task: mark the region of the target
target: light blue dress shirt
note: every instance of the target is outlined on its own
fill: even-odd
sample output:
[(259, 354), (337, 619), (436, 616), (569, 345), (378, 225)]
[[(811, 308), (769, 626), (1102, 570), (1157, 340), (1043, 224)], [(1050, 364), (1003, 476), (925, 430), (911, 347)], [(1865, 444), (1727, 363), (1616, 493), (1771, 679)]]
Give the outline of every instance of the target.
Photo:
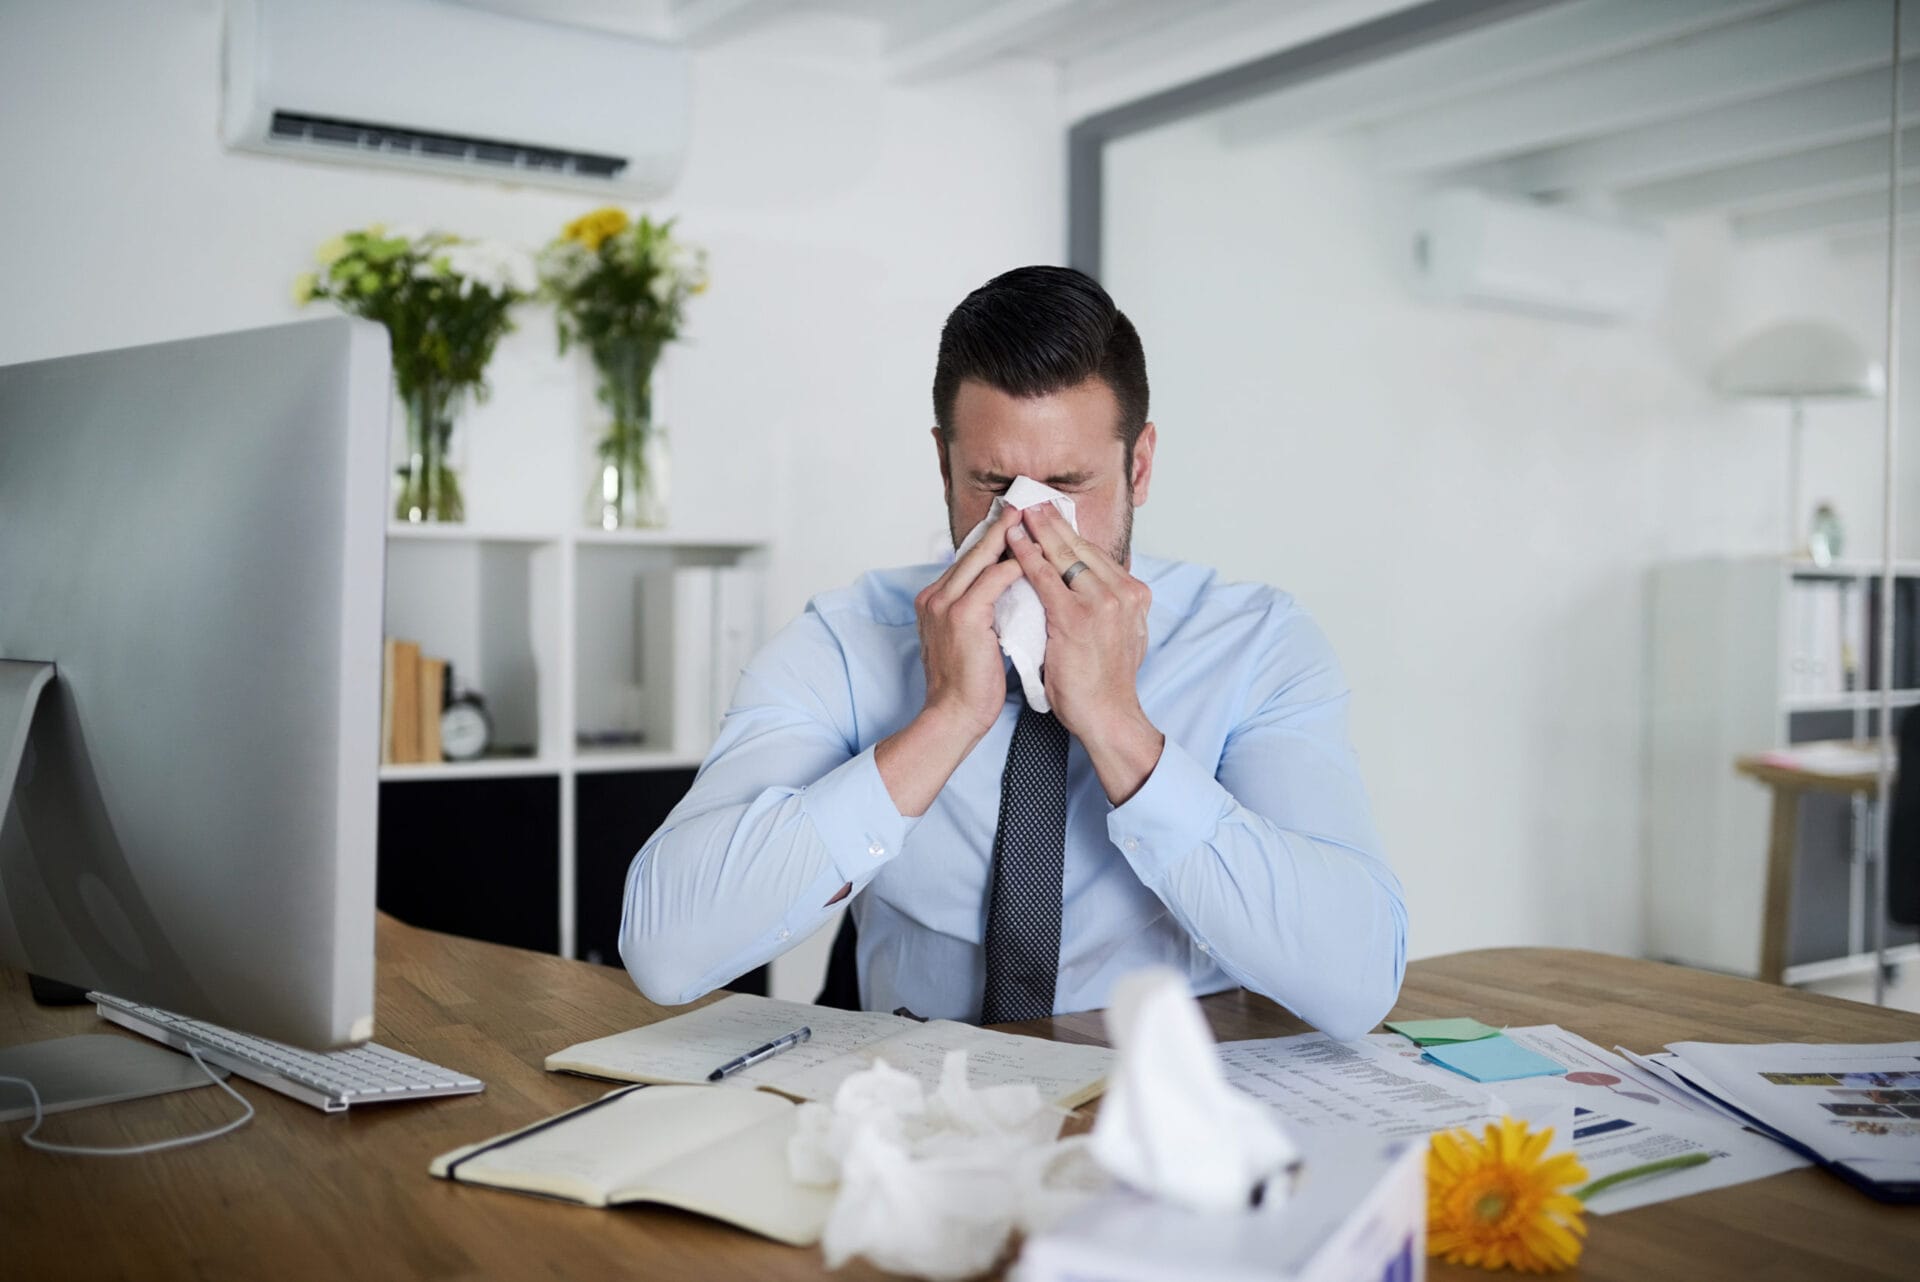
[[(1335, 1038), (1359, 1037), (1388, 1013), (1403, 980), (1406, 922), (1400, 886), (1381, 854), (1346, 729), (1347, 687), (1324, 635), (1288, 595), (1261, 585), (1224, 583), (1202, 566), (1134, 556), (1131, 572), (1152, 589), (1147, 653), (1137, 679), (1141, 705), (1167, 742), (1151, 777), (1120, 807), (1109, 804), (1079, 740), (1070, 741), (1062, 935), (1055, 1013), (1103, 1007), (1120, 976), (1150, 963), (1175, 967), (1202, 994), (1241, 985), (1269, 996)], [(875, 765), (874, 748), (922, 710), (925, 688), (913, 599), (944, 567), (928, 565), (868, 574), (848, 588), (819, 595), (751, 661), (692, 789), (635, 857), (626, 884), (620, 951), (640, 989), (660, 1004), (684, 1004), (790, 949), (831, 919), (830, 899), (851, 883), (863, 1001), (869, 1009), (909, 1008), (921, 1017), (977, 1020), (981, 1010), (988, 889), (1003, 767), (1021, 702), (1017, 678), (995, 726), (964, 760), (923, 817), (900, 815)]]

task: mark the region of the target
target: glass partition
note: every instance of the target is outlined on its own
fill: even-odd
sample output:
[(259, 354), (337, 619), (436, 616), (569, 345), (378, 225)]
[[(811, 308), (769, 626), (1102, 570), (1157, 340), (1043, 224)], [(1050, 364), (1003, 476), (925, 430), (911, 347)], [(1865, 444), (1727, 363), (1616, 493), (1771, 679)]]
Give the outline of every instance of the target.
[[(1137, 546), (1291, 591), (1331, 638), (1352, 690), (1351, 728), (1389, 854), (1407, 889), (1414, 956), (1514, 943), (1633, 953), (1873, 998), (1877, 942), (1900, 971), (1920, 973), (1915, 930), (1878, 912), (1879, 731), (1920, 699), (1920, 576), (1886, 573), (1882, 551), (1920, 568), (1920, 442), (1907, 447), (1889, 484), (1888, 298), (1896, 6), (1889, 0), (1826, 3), (1536, 6), (1364, 51), (1349, 40), (1318, 66), (1297, 56), (1265, 86), (1192, 93), (1190, 109), (1105, 132), (1095, 181), (1076, 188), (1078, 244), (1144, 337), (1160, 443), (1150, 504), (1137, 516)], [(1900, 102), (1920, 101), (1920, 76), (1907, 64)], [(1912, 12), (1901, 47), (1920, 49)], [(1873, 634), (1893, 615), (1892, 648)]]

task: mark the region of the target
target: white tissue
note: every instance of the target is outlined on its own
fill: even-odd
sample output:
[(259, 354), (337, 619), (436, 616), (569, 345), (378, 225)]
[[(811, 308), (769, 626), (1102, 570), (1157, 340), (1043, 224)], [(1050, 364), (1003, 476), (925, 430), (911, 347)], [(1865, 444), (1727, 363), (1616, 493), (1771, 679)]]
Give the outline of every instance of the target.
[(974, 1089), (966, 1082), (966, 1053), (952, 1050), (945, 1058), (940, 1086), (929, 1096), (915, 1078), (881, 1062), (844, 1080), (830, 1105), (802, 1104), (789, 1146), (789, 1171), (800, 1184), (840, 1186), (821, 1239), (823, 1254), (830, 1269), (861, 1255), (881, 1269), (932, 1279), (959, 1279), (983, 1273), (1000, 1260), (1013, 1229), (1037, 1230), (1106, 1184), (1105, 1178), (1081, 1152), (1085, 1141), (1055, 1142), (1065, 1114), (1047, 1103), (1031, 1083)]
[[(1023, 577), (1017, 580), (995, 601), (994, 624), (1002, 649), (1012, 660), (1022, 682), (1027, 705), (1042, 713), (1051, 711), (1040, 673), (1046, 650), (1046, 616), (1035, 588)], [(1005, 494), (995, 498), (986, 517), (970, 531), (956, 550), (956, 558), (975, 545), (1008, 505), (1024, 510), (1049, 501), (1077, 533), (1077, 521), (1073, 499), (1025, 475), (1014, 478)]]
[(1275, 1207), (1288, 1193), (1291, 1181), (1273, 1178), (1296, 1160), (1298, 1149), (1265, 1106), (1226, 1083), (1213, 1038), (1184, 977), (1170, 968), (1152, 967), (1126, 976), (1113, 989), (1106, 1018), (1108, 1040), (1119, 1052), (1092, 1134), (1092, 1155), (1109, 1172), (1132, 1187), (1166, 1201), (1203, 1211), (1245, 1210), (1256, 1187), (1267, 1181), (1262, 1208)]

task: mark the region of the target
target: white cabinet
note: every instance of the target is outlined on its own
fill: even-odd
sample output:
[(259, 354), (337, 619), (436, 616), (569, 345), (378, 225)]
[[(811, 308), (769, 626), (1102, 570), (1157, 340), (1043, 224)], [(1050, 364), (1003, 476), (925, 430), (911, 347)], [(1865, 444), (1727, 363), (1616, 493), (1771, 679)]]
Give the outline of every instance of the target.
[[(1865, 622), (1877, 565), (1817, 565), (1756, 556), (1700, 559), (1661, 565), (1651, 575), (1646, 764), (1647, 772), (1648, 952), (1657, 958), (1745, 975), (1758, 974), (1770, 804), (1767, 788), (1734, 772), (1736, 757), (1809, 740), (1866, 737), (1877, 732), (1878, 691), (1871, 688)], [(1863, 849), (1845, 798), (1803, 805), (1786, 979), (1792, 984), (1870, 966)], [(1876, 665), (1912, 685), (1914, 630), (1900, 626), (1895, 660)], [(1895, 689), (1896, 710), (1920, 704), (1920, 689)], [(1838, 611), (1857, 611), (1862, 624), (1850, 634)], [(1903, 580), (1920, 576), (1920, 564), (1896, 567)], [(1843, 655), (1851, 648), (1855, 675), (1850, 690)], [(1911, 940), (1895, 930), (1889, 940)]]
[[(769, 547), (762, 537), (669, 531), (497, 530), (461, 526), (393, 525), (388, 534), (385, 630), (451, 662), (457, 686), (483, 695), (493, 724), (493, 749), (477, 762), (383, 766), (382, 789), (423, 781), (551, 776), (558, 786), (558, 950), (576, 955), (577, 783), (583, 775), (697, 767), (744, 662), (765, 636), (763, 581)], [(662, 585), (709, 582), (705, 619), (662, 628), (647, 616), (666, 609)], [(406, 861), (409, 851), (382, 847), (382, 863)]]

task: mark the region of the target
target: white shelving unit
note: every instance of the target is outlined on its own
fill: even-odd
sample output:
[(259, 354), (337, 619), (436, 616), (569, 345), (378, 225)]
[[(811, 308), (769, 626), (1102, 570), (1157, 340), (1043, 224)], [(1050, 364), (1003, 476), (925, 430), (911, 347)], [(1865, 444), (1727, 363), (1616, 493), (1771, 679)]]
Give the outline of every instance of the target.
[[(1795, 717), (1821, 713), (1846, 715), (1841, 731), (1816, 737), (1866, 737), (1881, 694), (1871, 688), (1818, 696), (1791, 693), (1795, 645), (1791, 614), (1794, 584), (1811, 580), (1843, 581), (1863, 595), (1881, 573), (1878, 564), (1857, 562), (1815, 563), (1754, 555), (1693, 560), (1658, 566), (1652, 574), (1647, 727), (1648, 810), (1647, 819), (1649, 953), (1655, 957), (1748, 976), (1758, 974), (1770, 807), (1769, 790), (1733, 770), (1736, 757), (1789, 744)], [(1784, 971), (1788, 984), (1870, 969), (1874, 958), (1859, 942), (1867, 936), (1864, 871), (1856, 849), (1850, 872), (1848, 948), (1831, 957), (1805, 958)], [(1895, 709), (1920, 705), (1920, 690), (1894, 690)], [(1896, 563), (1898, 577), (1920, 577), (1920, 562)]]
[(393, 524), (387, 530), (386, 632), (421, 643), (423, 652), (450, 660), (458, 686), (482, 693), (493, 721), (495, 754), (469, 763), (383, 765), (381, 783), (554, 777), (559, 796), (559, 951), (570, 958), (576, 951), (576, 779), (583, 774), (698, 767), (706, 744), (691, 750), (683, 734), (671, 745), (582, 746), (582, 732), (648, 732), (648, 706), (637, 697), (635, 579), (652, 571), (681, 566), (739, 566), (765, 570), (769, 545), (765, 538), (702, 532), (490, 529), (467, 526)]

